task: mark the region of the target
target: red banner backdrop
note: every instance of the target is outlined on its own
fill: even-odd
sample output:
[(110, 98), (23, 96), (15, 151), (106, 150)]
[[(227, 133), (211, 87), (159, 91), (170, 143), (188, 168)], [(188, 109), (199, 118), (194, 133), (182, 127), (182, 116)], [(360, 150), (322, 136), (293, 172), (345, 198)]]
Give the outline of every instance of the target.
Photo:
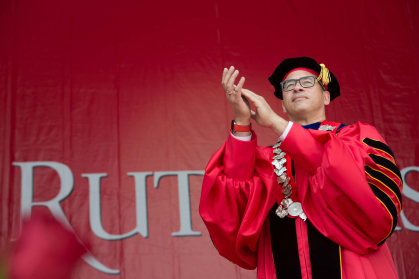
[[(172, 1), (67, 1), (5, 0), (0, 2), (0, 109), (1, 187), (0, 243), (2, 248), (20, 235), (20, 221), (23, 213), (37, 210), (51, 213), (73, 230), (82, 241), (89, 244), (90, 252), (78, 266), (72, 278), (255, 278), (255, 271), (242, 270), (219, 256), (212, 244), (198, 211), (203, 171), (211, 155), (226, 140), (232, 115), (220, 83), (223, 67), (235, 66), (246, 79), (245, 87), (265, 97), (274, 109), (285, 118), (267, 78), (283, 58), (309, 55), (325, 65), (338, 77), (343, 94), (327, 108), (327, 120), (350, 124), (359, 121), (375, 125), (394, 152), (404, 179), (403, 212), (399, 220), (398, 229), (388, 241), (400, 278), (419, 278), (419, 172), (418, 112), (419, 100), (419, 5), (415, 0), (291, 1), (194, 1), (190, 0)], [(276, 134), (255, 126), (260, 145), (272, 145), (276, 140)]]

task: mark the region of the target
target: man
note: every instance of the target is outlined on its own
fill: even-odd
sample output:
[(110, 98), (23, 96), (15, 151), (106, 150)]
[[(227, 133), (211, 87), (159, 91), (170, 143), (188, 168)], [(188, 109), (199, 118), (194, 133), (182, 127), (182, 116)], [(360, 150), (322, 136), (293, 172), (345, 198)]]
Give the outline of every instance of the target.
[[(263, 97), (243, 88), (245, 80), (242, 76), (236, 87), (234, 83), (239, 74), (234, 68), (224, 69), (222, 83), (228, 100), (234, 111), (235, 117), (228, 140), (211, 158), (206, 169), (200, 204), (200, 214), (219, 253), (234, 263), (246, 269), (257, 269), (258, 278), (361, 278), (398, 278), (385, 240), (393, 233), (401, 207), (401, 196), (402, 180), (392, 152), (375, 128), (367, 124), (358, 123), (347, 125), (325, 121), (325, 106), (341, 94), (337, 78), (323, 65), (308, 57), (284, 59), (269, 79), (275, 89), (275, 96), (282, 100), (282, 106), (291, 121), (286, 121), (272, 110)], [(278, 142), (271, 147), (257, 147), (257, 136), (251, 129), (250, 118), (254, 119), (258, 125), (269, 128), (279, 136)], [(254, 112), (250, 110), (249, 100), (257, 108)]]

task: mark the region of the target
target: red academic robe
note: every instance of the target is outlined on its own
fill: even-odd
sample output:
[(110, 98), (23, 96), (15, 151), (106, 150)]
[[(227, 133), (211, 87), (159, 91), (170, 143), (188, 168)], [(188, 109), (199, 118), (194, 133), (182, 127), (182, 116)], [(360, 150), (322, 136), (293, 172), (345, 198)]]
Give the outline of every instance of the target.
[[(295, 201), (300, 201), (303, 209), (309, 221), (322, 235), (339, 245), (340, 269), (340, 278), (375, 279), (389, 279), (398, 278), (392, 259), (385, 241), (394, 230), (401, 207), (401, 197), (402, 181), (392, 152), (374, 127), (359, 122), (342, 128), (338, 133), (314, 130), (307, 130), (295, 123), (282, 143), (280, 148), (294, 160), (295, 174), (295, 188), (291, 197)], [(224, 145), (214, 153), (206, 168), (199, 209), (201, 216), (207, 227), (214, 245), (222, 256), (245, 269), (257, 269), (258, 279), (267, 278), (277, 278), (272, 249), (272, 240), (275, 236), (270, 234), (268, 213), (281, 195), (272, 163), (272, 147), (258, 147), (256, 134), (252, 131), (252, 140), (247, 142), (236, 139), (230, 135)], [(295, 222), (301, 271), (301, 279), (314, 279), (307, 244), (307, 223), (296, 217)], [(287, 243), (287, 239), (278, 240)]]

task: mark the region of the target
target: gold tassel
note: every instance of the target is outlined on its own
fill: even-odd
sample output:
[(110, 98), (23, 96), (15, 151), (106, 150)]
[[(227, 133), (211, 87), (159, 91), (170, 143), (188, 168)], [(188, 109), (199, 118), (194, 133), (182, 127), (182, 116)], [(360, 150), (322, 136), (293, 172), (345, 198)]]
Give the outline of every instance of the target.
[(319, 81), (321, 79), (323, 84), (326, 85), (328, 85), (330, 83), (331, 79), (329, 70), (326, 68), (324, 64), (320, 64), (321, 68), (320, 74), (319, 75), (317, 79)]

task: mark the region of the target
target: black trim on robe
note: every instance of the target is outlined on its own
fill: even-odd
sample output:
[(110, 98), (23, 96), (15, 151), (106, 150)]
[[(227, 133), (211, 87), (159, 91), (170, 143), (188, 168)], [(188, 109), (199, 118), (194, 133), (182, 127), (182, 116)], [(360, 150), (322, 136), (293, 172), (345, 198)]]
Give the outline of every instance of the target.
[[(297, 234), (295, 222), (298, 219), (288, 217), (280, 218), (275, 214), (278, 205), (276, 202), (269, 213), (269, 217), (271, 240), (272, 252), (277, 279), (298, 279), (302, 278), (301, 272), (301, 268), (298, 249)], [(339, 245), (330, 240), (324, 236), (313, 226), (309, 220), (306, 220), (307, 224), (307, 232), (312, 275), (312, 279), (341, 279), (341, 253)]]
[(307, 232), (309, 244), (310, 259), (311, 263), (312, 277), (314, 279), (321, 279), (328, 278), (332, 279), (337, 278), (341, 278), (341, 264), (340, 249), (338, 244), (332, 241), (321, 234), (313, 225), (309, 220), (306, 220), (307, 224)]
[(291, 161), (291, 168), (292, 176), (294, 179), (295, 182), (295, 171), (294, 162), (292, 158)]
[(369, 138), (365, 138), (361, 141), (365, 144), (372, 147), (377, 150), (387, 153), (389, 155), (395, 160), (395, 158), (394, 154), (390, 148), (384, 143), (380, 141)]
[(387, 169), (397, 176), (400, 180), (401, 181), (402, 181), (402, 177), (400, 171), (394, 162), (384, 157), (378, 155), (370, 154), (369, 155), (373, 160), (376, 164), (382, 167)]
[(370, 187), (374, 193), (377, 199), (379, 199), (389, 212), (392, 218), (392, 227), (390, 232), (387, 236), (387, 237), (380, 241), (377, 245), (379, 246), (383, 244), (387, 238), (391, 236), (397, 224), (398, 220), (397, 214), (397, 210), (396, 206), (390, 197), (378, 187), (372, 183), (368, 183)]
[(364, 166), (365, 170), (366, 173), (371, 177), (377, 181), (384, 185), (393, 192), (396, 196), (399, 202), (401, 208), (402, 206), (401, 201), (402, 203), (402, 198), (400, 190), (396, 182), (380, 171), (373, 169), (372, 168), (368, 166)]
[(278, 217), (275, 212), (278, 207), (278, 203), (275, 203), (269, 213), (270, 232), (271, 238), (272, 254), (273, 256), (277, 279), (302, 279), (300, 263), (298, 251), (298, 245), (296, 232), (295, 219), (287, 217), (283, 218)]

